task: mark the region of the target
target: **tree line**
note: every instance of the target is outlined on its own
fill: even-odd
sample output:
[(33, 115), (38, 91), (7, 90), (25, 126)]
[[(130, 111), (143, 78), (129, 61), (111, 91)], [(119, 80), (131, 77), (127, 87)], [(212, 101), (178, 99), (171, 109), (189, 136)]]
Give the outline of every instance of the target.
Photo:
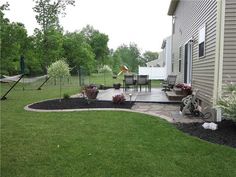
[(142, 55), (138, 46), (134, 43), (127, 45), (122, 45), (115, 50), (109, 49), (108, 46), (109, 36), (103, 33), (89, 25), (88, 25), (79, 31), (71, 32), (65, 32), (59, 22), (59, 15), (65, 15), (66, 6), (71, 5), (75, 5), (75, 0), (59, 0), (55, 1), (49, 0), (35, 0), (35, 5), (33, 8), (36, 14), (36, 19), (41, 29), (36, 28), (31, 36), (27, 35), (27, 31), (23, 23), (11, 22), (6, 18), (4, 16), (4, 11), (9, 10), (9, 4), (7, 3), (0, 6), (0, 12), (1, 28), (0, 32), (1, 38), (1, 56), (0, 60), (1, 64), (1, 74), (10, 75), (18, 74), (20, 70), (19, 61), (20, 56), (24, 56), (26, 65), (25, 73), (29, 75), (36, 75), (45, 74), (49, 65), (62, 58), (65, 58), (71, 69), (72, 74), (77, 72), (79, 67), (83, 67), (88, 73), (97, 72), (99, 68), (105, 65), (110, 66), (114, 74), (118, 73), (121, 65), (127, 65), (132, 72), (137, 72), (139, 65), (144, 66), (146, 62), (157, 58), (159, 53), (148, 51)]

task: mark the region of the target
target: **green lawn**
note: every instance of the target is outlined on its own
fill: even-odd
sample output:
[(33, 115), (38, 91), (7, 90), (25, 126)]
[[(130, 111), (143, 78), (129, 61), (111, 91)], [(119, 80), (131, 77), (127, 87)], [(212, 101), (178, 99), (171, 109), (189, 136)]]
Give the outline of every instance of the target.
[[(27, 112), (22, 108), (27, 104), (45, 99), (58, 97), (59, 93), (58, 85), (54, 87), (53, 83), (49, 83), (41, 91), (33, 90), (33, 85), (26, 86), (26, 90), (23, 92), (21, 86), (15, 89), (9, 95), (7, 100), (1, 102), (1, 177), (76, 177), (80, 176), (85, 177), (109, 177), (113, 176), (120, 177), (194, 177), (232, 177), (236, 176), (236, 150), (232, 148), (224, 146), (209, 143), (182, 133), (169, 123), (161, 119), (154, 117), (142, 114), (122, 112), (100, 111), (93, 112), (49, 113)], [(70, 94), (77, 93), (79, 89), (75, 78), (72, 83), (63, 85), (63, 91)], [(2, 91), (6, 90), (7, 85), (1, 86)]]
[[(112, 86), (114, 82), (115, 83), (119, 83), (123, 84), (123, 81), (124, 77), (122, 73), (121, 75), (116, 78), (118, 79), (113, 79), (111, 74), (107, 73), (105, 75), (103, 74), (93, 74), (90, 76), (85, 77), (85, 83), (87, 84), (89, 83), (102, 84), (106, 86)], [(160, 87), (160, 85), (161, 81), (159, 80), (152, 80), (152, 87), (156, 88)]]

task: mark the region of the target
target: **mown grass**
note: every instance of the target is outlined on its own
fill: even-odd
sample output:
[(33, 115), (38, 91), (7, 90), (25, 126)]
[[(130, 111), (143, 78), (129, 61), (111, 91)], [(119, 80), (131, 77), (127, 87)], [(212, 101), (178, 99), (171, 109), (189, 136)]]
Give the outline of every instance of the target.
[[(133, 176), (138, 177), (152, 176), (169, 177), (197, 177), (201, 176), (214, 177), (232, 177), (236, 176), (236, 150), (229, 147), (213, 144), (186, 135), (179, 131), (172, 125), (158, 118), (142, 114), (114, 111), (104, 111), (53, 113), (28, 112), (23, 109), (24, 106), (30, 103), (45, 99), (58, 97), (59, 93), (59, 87), (49, 83), (40, 91), (32, 89), (28, 85), (23, 92), (21, 86), (13, 90), (5, 101), (1, 101), (1, 176), (8, 177), (75, 177), (80, 176), (87, 177), (102, 177), (106, 176), (129, 177)], [(75, 79), (71, 84), (64, 83), (63, 90), (70, 94), (78, 93), (78, 86)], [(2, 90), (6, 90), (7, 85), (1, 86)]]
[[(117, 77), (117, 79), (113, 79), (112, 75), (108, 73), (102, 74), (104, 73), (100, 73), (98, 74), (93, 74), (84, 78), (86, 84), (90, 83), (94, 83), (100, 85), (98, 84), (102, 84), (109, 87), (112, 87), (114, 83), (118, 83), (123, 84), (124, 75), (122, 74)], [(152, 86), (153, 88), (157, 88), (161, 86), (160, 85), (161, 81), (159, 80), (152, 80)]]

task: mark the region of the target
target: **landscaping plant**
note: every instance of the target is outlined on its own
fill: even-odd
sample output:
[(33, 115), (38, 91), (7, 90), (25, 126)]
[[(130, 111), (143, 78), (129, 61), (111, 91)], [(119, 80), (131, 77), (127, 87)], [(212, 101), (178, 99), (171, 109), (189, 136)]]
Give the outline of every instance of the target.
[(225, 88), (226, 93), (218, 102), (219, 107), (223, 110), (224, 114), (236, 121), (236, 84), (231, 82), (230, 84), (227, 84), (226, 89)]
[(70, 95), (66, 93), (64, 93), (63, 96), (64, 99), (69, 99), (70, 97)]
[(62, 79), (66, 77), (69, 77), (70, 76), (70, 72), (69, 65), (63, 60), (65, 60), (64, 58), (62, 59), (57, 61), (53, 63), (49, 66), (47, 70), (49, 77), (54, 78), (54, 79), (59, 78), (60, 82), (60, 102), (61, 100), (61, 92), (62, 86), (61, 88), (62, 83)]
[(113, 96), (112, 101), (114, 104), (123, 104), (125, 101), (126, 100), (123, 94), (120, 94)]
[(192, 93), (192, 88), (190, 84), (183, 83), (179, 83), (174, 86), (177, 88), (181, 88), (182, 92), (187, 95), (191, 95)]
[(97, 87), (94, 85), (92, 84), (88, 86), (85, 86), (84, 91), (88, 99), (96, 99), (99, 92)]

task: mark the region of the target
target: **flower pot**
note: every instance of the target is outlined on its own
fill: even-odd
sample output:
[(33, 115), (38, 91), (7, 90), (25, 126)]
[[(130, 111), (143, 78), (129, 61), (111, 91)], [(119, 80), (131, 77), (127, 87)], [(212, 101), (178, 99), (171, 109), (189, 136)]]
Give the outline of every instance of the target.
[(120, 89), (121, 84), (119, 83), (115, 84), (113, 84), (113, 87), (116, 89)]

